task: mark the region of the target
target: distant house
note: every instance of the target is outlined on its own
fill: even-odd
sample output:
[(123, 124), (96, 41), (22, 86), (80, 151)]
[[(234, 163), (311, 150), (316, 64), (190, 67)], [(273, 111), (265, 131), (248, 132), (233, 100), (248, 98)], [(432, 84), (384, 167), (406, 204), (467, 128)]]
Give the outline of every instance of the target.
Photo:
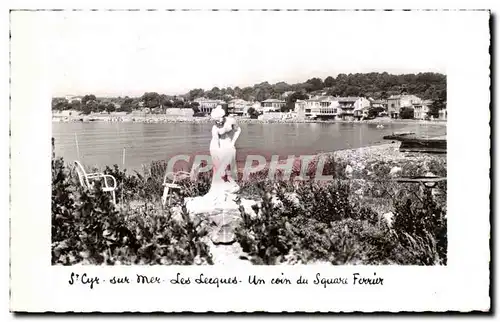
[(262, 110), (264, 113), (271, 112), (280, 112), (282, 108), (286, 106), (286, 101), (277, 99), (268, 99), (261, 102)]
[(81, 96), (77, 96), (67, 95), (69, 96), (65, 96), (65, 98), (68, 102), (72, 103), (71, 102), (75, 100), (77, 101), (80, 101), (80, 103), (83, 97)]
[(430, 100), (423, 100), (425, 101), (418, 102), (413, 104), (414, 112), (414, 117), (415, 119), (424, 120), (429, 118), (429, 109), (431, 105), (433, 102)]
[(387, 100), (383, 100), (381, 99), (379, 100), (372, 100), (370, 101), (371, 107), (376, 108), (382, 108), (387, 111), (387, 104), (388, 104)]
[(441, 120), (447, 120), (447, 109), (446, 107), (443, 109), (439, 110), (439, 115), (438, 119)]
[(414, 95), (393, 95), (387, 99), (388, 109), (388, 113), (391, 118), (399, 118), (401, 108), (413, 108), (415, 104), (417, 105), (422, 104), (422, 99)]
[(211, 113), (211, 111), (219, 105), (221, 105), (225, 104), (225, 102), (221, 100), (208, 99), (203, 97), (202, 98), (198, 98), (193, 101), (199, 103), (199, 108), (200, 112), (207, 113), (207, 114)]
[(288, 91), (284, 92), (282, 95), (281, 93), (281, 97), (282, 99), (286, 99), (286, 98), (294, 93), (294, 91)]
[(228, 102), (228, 109), (234, 114), (239, 116), (246, 115), (247, 113), (248, 108), (252, 106), (253, 103), (251, 102), (246, 101), (242, 99), (234, 99)]
[(363, 110), (367, 109), (370, 105), (370, 101), (363, 97), (338, 97), (337, 99), (339, 103), (340, 110), (339, 117), (343, 120), (354, 120), (355, 118), (359, 119), (363, 117)]
[(340, 110), (338, 101), (335, 97), (331, 96), (319, 96), (304, 100), (297, 100), (295, 104), (295, 108), (294, 110), (298, 118), (310, 118), (331, 119), (336, 118)]

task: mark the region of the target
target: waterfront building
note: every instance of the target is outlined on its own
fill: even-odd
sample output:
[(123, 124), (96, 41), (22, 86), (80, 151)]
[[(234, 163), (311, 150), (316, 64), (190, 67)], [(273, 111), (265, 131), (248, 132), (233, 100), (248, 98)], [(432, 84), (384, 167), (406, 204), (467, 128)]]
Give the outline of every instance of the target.
[(439, 111), (439, 115), (438, 119), (441, 120), (447, 120), (447, 109), (446, 107), (440, 110)]
[(250, 108), (253, 104), (253, 102), (249, 102), (242, 99), (234, 99), (230, 101), (229, 100), (228, 106), (229, 110), (234, 114), (240, 116), (247, 115), (248, 108)]
[(388, 106), (388, 113), (391, 118), (399, 118), (400, 110), (407, 107), (409, 108), (413, 108), (415, 104), (422, 104), (422, 99), (414, 95), (393, 95), (388, 98), (387, 102)]
[(339, 103), (340, 110), (339, 117), (343, 120), (348, 120), (361, 119), (364, 113), (367, 113), (367, 110), (370, 106), (370, 101), (363, 97), (338, 97), (337, 99)]
[(202, 97), (194, 100), (194, 102), (200, 103), (199, 104), (199, 108), (200, 112), (209, 114), (211, 111), (219, 105), (223, 105), (226, 103), (222, 100), (209, 99)]
[(332, 96), (319, 96), (304, 100), (296, 100), (295, 107), (294, 111), (298, 118), (309, 118), (330, 119), (334, 119), (338, 115), (339, 111), (339, 104), (336, 98)]
[(262, 110), (262, 112), (266, 113), (269, 112), (279, 112), (283, 109), (282, 108), (286, 106), (286, 101), (277, 99), (268, 99), (261, 102)]
[(432, 102), (431, 100), (426, 100), (413, 104), (414, 112), (414, 118), (417, 119), (422, 120), (429, 119), (429, 109)]

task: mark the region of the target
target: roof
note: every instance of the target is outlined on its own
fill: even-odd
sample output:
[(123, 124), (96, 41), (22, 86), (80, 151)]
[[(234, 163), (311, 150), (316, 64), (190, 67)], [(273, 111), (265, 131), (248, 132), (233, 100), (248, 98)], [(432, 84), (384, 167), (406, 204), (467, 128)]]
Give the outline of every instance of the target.
[(268, 103), (285, 103), (285, 101), (284, 100), (274, 99), (267, 99), (261, 102), (265, 103), (263, 102)]
[(196, 102), (209, 102), (224, 103), (224, 101), (216, 99), (210, 99), (202, 97), (201, 98), (197, 98), (193, 101)]
[(250, 103), (242, 99), (238, 98), (234, 99), (233, 99), (228, 102), (231, 103)]
[(361, 98), (359, 97), (339, 97), (336, 99), (340, 102), (354, 102)]
[(402, 95), (392, 95), (387, 99), (401, 99), (410, 97), (414, 97), (419, 98), (415, 95), (411, 94), (404, 94)]

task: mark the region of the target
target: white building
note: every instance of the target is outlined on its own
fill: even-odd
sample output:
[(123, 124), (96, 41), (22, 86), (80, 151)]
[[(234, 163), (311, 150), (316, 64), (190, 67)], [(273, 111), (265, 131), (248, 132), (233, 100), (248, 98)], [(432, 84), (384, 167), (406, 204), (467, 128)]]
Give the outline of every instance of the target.
[(295, 104), (295, 112), (299, 118), (335, 118), (338, 114), (340, 110), (339, 108), (339, 104), (336, 98), (332, 96), (320, 96), (305, 100), (297, 100)]
[(265, 113), (270, 112), (280, 112), (282, 108), (286, 106), (286, 101), (277, 99), (268, 99), (261, 102), (262, 107), (262, 111)]
[(225, 104), (225, 102), (221, 100), (217, 100), (209, 99), (202, 97), (203, 98), (198, 98), (193, 101), (199, 103), (199, 110), (204, 113), (211, 113), (212, 109), (216, 108), (219, 105)]
[(242, 99), (234, 99), (230, 101), (229, 100), (228, 106), (229, 112), (233, 114), (242, 116), (243, 115), (247, 115), (248, 108), (250, 108), (253, 104), (253, 102), (249, 102)]
[(389, 115), (393, 118), (398, 118), (402, 108), (413, 108), (415, 104), (417, 105), (422, 104), (422, 99), (414, 95), (393, 95), (387, 99), (388, 105), (388, 111)]
[(445, 108), (440, 110), (439, 111), (439, 120), (447, 120), (447, 108)]
[(429, 100), (425, 100), (425, 101), (418, 102), (413, 104), (414, 112), (414, 119), (424, 120), (429, 118), (429, 110), (430, 106), (433, 102)]

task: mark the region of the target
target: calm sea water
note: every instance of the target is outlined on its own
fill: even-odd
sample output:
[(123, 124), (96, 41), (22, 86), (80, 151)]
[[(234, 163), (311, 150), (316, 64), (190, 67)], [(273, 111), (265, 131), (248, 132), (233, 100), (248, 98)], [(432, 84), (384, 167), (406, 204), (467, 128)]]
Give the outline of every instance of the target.
[[(211, 137), (211, 124), (170, 123), (166, 124), (142, 123), (109, 123), (92, 122), (88, 123), (52, 123), (57, 155), (64, 157), (66, 163), (78, 159), (85, 165), (101, 167), (117, 164), (131, 170), (141, 170), (143, 164), (147, 165), (156, 160), (167, 160), (178, 154), (208, 154), (209, 144)], [(436, 125), (402, 124), (385, 124), (383, 129), (377, 129), (375, 124), (335, 123), (331, 124), (319, 123), (307, 123), (303, 124), (241, 124), (242, 132), (236, 144), (238, 163), (243, 162), (248, 154), (260, 154), (269, 159), (273, 153), (281, 156), (313, 154), (351, 148), (355, 148), (389, 142), (382, 139), (383, 136), (395, 132), (409, 131), (424, 135), (443, 135), (446, 131), (445, 127)], [(78, 140), (79, 159), (76, 142)], [(125, 158), (122, 157), (125, 148)]]

